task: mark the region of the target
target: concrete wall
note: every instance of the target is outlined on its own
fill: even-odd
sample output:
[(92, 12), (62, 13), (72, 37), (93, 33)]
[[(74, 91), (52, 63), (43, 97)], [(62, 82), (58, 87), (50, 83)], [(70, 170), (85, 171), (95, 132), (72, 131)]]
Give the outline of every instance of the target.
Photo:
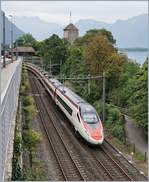
[(4, 91), (1, 96), (1, 110), (0, 127), (2, 127), (2, 131), (3, 133), (1, 134), (2, 140), (2, 158), (1, 169), (3, 169), (1, 172), (0, 177), (0, 181), (5, 179), (6, 180), (10, 180), (11, 176), (11, 162), (13, 151), (13, 141), (14, 137), (15, 121), (16, 114), (18, 101), (19, 91), (20, 82), (21, 76), (21, 68), (22, 62), (20, 61), (18, 65), (16, 67), (15, 71), (7, 84), (8, 85)]

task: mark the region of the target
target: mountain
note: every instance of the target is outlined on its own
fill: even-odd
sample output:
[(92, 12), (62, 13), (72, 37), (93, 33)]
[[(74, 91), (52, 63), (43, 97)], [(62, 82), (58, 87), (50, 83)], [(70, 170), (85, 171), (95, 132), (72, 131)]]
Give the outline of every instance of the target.
[(83, 35), (87, 30), (95, 28), (99, 29), (101, 28), (105, 28), (110, 31), (111, 31), (116, 40), (117, 44), (117, 46), (122, 48), (133, 47), (148, 47), (148, 16), (147, 14), (144, 14), (130, 18), (126, 20), (119, 20), (112, 24), (110, 24), (98, 21), (92, 20), (81, 20), (76, 23), (76, 25), (79, 29), (80, 35)]
[[(11, 24), (10, 20), (6, 17), (5, 18), (5, 38), (6, 44), (10, 44), (11, 42)], [(13, 23), (13, 38), (14, 42), (16, 39), (24, 34), (24, 32)], [(2, 27), (1, 25), (2, 39), (2, 43), (3, 41), (3, 16), (1, 13)]]
[(109, 29), (113, 34), (117, 41), (118, 48), (119, 47), (148, 47), (148, 15), (146, 14), (142, 14), (144, 15), (137, 16), (124, 21), (120, 20), (119, 20), (114, 24), (109, 27)]
[[(97, 28), (95, 29), (105, 28), (110, 31), (111, 31), (117, 43), (117, 47), (125, 48), (132, 47), (148, 47), (148, 16), (147, 14), (144, 14), (130, 18), (126, 20), (118, 20), (114, 23), (110, 24), (102, 21), (98, 21), (90, 19), (79, 20), (75, 25), (78, 27), (80, 36), (84, 35), (87, 30)], [(24, 32), (28, 33), (29, 32), (38, 40), (42, 40), (49, 37), (49, 36), (53, 34), (58, 34), (61, 38), (63, 35), (63, 28), (66, 26), (60, 24), (52, 23), (45, 22), (43, 21), (37, 17), (15, 17), (15, 22), (17, 26), (21, 28)]]
[(17, 26), (20, 27), (21, 27), (22, 30), (27, 33), (31, 33), (37, 40), (42, 40), (49, 37), (49, 36), (53, 34), (57, 34), (62, 37), (63, 33), (63, 28), (64, 26), (54, 23), (50, 23), (42, 21), (40, 18), (36, 17), (15, 17), (15, 21)]
[(84, 35), (85, 34), (87, 30), (91, 29), (98, 28), (108, 27), (110, 25), (108, 23), (96, 21), (97, 20), (86, 19), (84, 20), (80, 20), (75, 24), (78, 29), (79, 29), (79, 33), (80, 35)]

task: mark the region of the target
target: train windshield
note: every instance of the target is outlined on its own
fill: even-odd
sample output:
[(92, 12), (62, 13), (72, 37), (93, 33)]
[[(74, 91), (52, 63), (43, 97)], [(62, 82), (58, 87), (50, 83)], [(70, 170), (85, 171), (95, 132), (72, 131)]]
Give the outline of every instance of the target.
[(94, 124), (99, 122), (98, 119), (97, 115), (95, 114), (97, 113), (91, 112), (83, 112), (82, 115), (84, 121), (89, 124)]

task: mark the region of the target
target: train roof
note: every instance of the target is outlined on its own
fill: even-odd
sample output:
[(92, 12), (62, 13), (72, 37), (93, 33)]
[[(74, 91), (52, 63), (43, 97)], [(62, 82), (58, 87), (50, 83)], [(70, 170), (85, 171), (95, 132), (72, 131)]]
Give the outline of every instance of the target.
[(64, 87), (65, 92), (65, 96), (66, 94), (71, 100), (72, 98), (73, 102), (79, 105), (82, 103), (83, 103), (87, 102), (84, 100), (78, 95), (68, 88), (66, 87)]
[(89, 111), (87, 112), (95, 111), (95, 109), (88, 103), (78, 95), (68, 88), (66, 87), (61, 83), (57, 80), (55, 79), (51, 79), (49, 80), (53, 81), (55, 86), (57, 86), (59, 90), (63, 92), (63, 94), (70, 98), (74, 103), (80, 107), (82, 112), (86, 112)]
[(79, 106), (81, 110), (81, 112), (96, 112), (93, 106), (91, 105), (83, 99), (78, 95), (68, 88), (65, 87), (64, 89), (65, 91), (65, 95), (67, 95), (72, 101), (73, 99), (73, 102)]
[[(63, 94), (70, 98), (73, 102), (81, 108), (81, 112), (90, 112), (95, 111), (94, 107), (92, 106), (83, 99), (78, 95), (68, 88), (66, 87), (60, 82), (56, 79), (54, 78), (50, 78), (50, 80), (49, 78), (50, 82), (62, 92), (63, 92)], [(41, 70), (40, 67), (38, 70), (42, 71)], [(48, 72), (43, 72), (46, 73)]]

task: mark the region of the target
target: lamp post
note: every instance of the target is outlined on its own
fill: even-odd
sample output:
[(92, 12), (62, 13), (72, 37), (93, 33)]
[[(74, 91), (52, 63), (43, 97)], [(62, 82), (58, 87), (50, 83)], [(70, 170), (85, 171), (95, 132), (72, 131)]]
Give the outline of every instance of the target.
[(16, 61), (18, 58), (18, 41), (16, 39)]
[(11, 18), (11, 60), (13, 63), (13, 16), (11, 15), (8, 16)]
[(5, 53), (5, 48), (6, 50), (5, 43), (5, 13), (3, 11), (3, 65), (4, 69), (6, 66)]
[(105, 72), (103, 72), (103, 96), (102, 101), (103, 99), (102, 104), (103, 109), (102, 118), (103, 122), (105, 122), (105, 85), (106, 79), (105, 81), (106, 76), (105, 78)]

